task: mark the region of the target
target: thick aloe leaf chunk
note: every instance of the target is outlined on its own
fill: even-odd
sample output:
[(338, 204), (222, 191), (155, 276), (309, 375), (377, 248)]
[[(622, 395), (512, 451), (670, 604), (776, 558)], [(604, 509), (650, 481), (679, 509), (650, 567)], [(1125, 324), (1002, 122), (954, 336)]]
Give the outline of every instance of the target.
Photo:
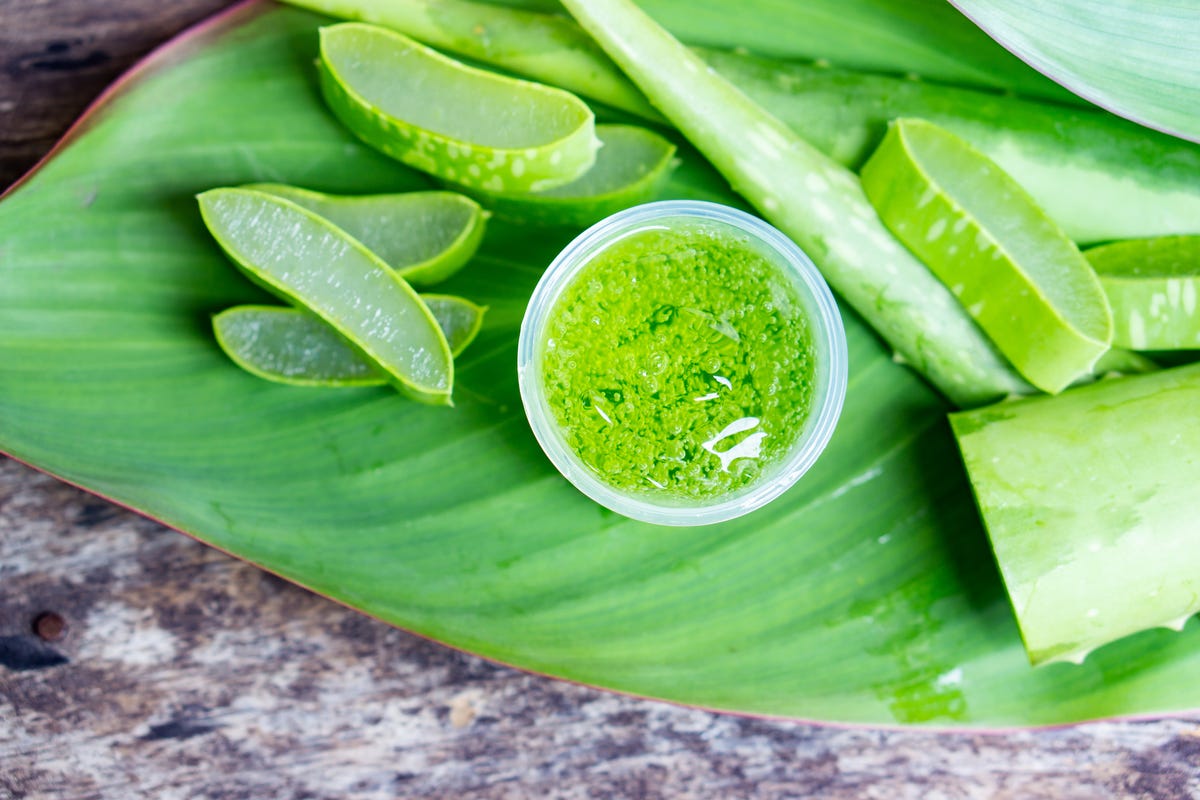
[(356, 196), (331, 195), (280, 184), (252, 184), (244, 187), (287, 199), (330, 221), (364, 245), (414, 286), (428, 286), (446, 279), (465, 266), (478, 249), (485, 231), (487, 214), (474, 200), (459, 193), (438, 191)]
[(1112, 320), (1104, 293), (1093, 269), (1072, 242), (1015, 181), (986, 156), (949, 131), (923, 120), (897, 120), (862, 170), (863, 188), (886, 224), (941, 279), (1022, 375), (1039, 388), (1055, 394), (1091, 371), (1098, 358), (1107, 351), (1112, 338)]
[(1200, 609), (1200, 538), (1196, 521), (1200, 514), (1200, 426), (1184, 424), (1200, 405), (1200, 364), (1145, 375), (1103, 381), (1053, 397), (1034, 398), (953, 414), (950, 419), (1032, 663), (1083, 659), (1093, 648), (1157, 625), (1179, 628)]
[(1114, 324), (1113, 344), (1135, 350), (1200, 349), (1200, 313), (1197, 308), (1200, 291), (1200, 235), (1162, 237), (1124, 241), (1086, 250), (1085, 255), (1096, 271), (1112, 309)]
[[(373, 386), (388, 383), (385, 375), (323, 320), (303, 310), (291, 307), (245, 305), (232, 307), (214, 316), (213, 325), (217, 341), (228, 356), (243, 369), (268, 380), (295, 385), (314, 386)], [(462, 298), (444, 295), (421, 296), (446, 337), (453, 356), (457, 357), (473, 341), (481, 326), (486, 309)]]
[(203, 219), (221, 247), (248, 277), (289, 302), (311, 311), (333, 327), (382, 370), (390, 382), (415, 399), (432, 404), (451, 404), (453, 361), (446, 339), (430, 312), (413, 289), (378, 258), (331, 223), (288, 200), (252, 190), (227, 188), (208, 191), (198, 196)]
[(608, 124), (596, 126), (596, 134), (602, 144), (593, 167), (572, 183), (542, 192), (514, 194), (481, 193), (476, 196), (498, 215), (514, 221), (554, 225), (586, 226), (620, 210), (652, 199), (671, 172), (676, 146), (656, 132), (637, 126)]
[(593, 165), (597, 146), (592, 112), (580, 99), (562, 90), (473, 68), (447, 57), (403, 35), (377, 26), (355, 22), (321, 28), (319, 69), (322, 92), (335, 115), (362, 140), (404, 163), (449, 181), (495, 192), (540, 191), (571, 182)]

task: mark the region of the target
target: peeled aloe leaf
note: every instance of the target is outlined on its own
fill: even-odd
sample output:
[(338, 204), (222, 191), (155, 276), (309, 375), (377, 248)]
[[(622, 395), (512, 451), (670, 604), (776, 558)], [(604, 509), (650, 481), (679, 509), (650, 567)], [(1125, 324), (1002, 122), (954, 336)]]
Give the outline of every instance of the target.
[(286, 300), (315, 313), (376, 365), (400, 390), (424, 403), (449, 405), (453, 384), (453, 360), (443, 332), (415, 292), (377, 257), (337, 227), (289, 200), (247, 189), (213, 189), (198, 196), (205, 224), (224, 251), (249, 277)]
[(562, 90), (469, 67), (393, 31), (373, 25), (346, 23), (321, 29), (319, 70), (322, 92), (335, 115), (365, 142), (409, 165), (449, 181), (489, 191), (540, 191), (571, 182), (594, 164), (596, 146), (593, 113), (580, 99)]
[(1112, 319), (1104, 293), (1092, 267), (1062, 231), (1012, 178), (979, 151), (944, 129), (922, 120), (897, 120), (862, 171), (863, 188), (888, 227), (942, 280), (1024, 377), (1043, 391), (1057, 393), (1091, 371), (1098, 358), (1108, 350), (1112, 337)]
[(1088, 250), (1085, 254), (1097, 273), (1112, 310), (1114, 322), (1114, 344), (1136, 350), (1200, 349), (1200, 313), (1197, 302), (1200, 291), (1200, 236), (1175, 236), (1118, 242)]
[(1195, 232), (1200, 224), (1200, 145), (1157, 133), (1097, 109), (1074, 108), (1017, 97), (883, 75), (874, 75), (711, 50), (701, 51), (704, 60), (821, 151), (857, 171), (881, 141), (891, 119), (914, 116), (947, 128), (987, 155), (1016, 180), (1074, 241), (1084, 243)]
[(356, 239), (391, 267), (411, 285), (426, 286), (443, 281), (465, 266), (477, 250), (484, 234), (486, 214), (475, 201), (458, 193), (437, 191), (358, 196), (335, 196), (279, 184), (254, 184), (244, 187), (287, 199), (328, 220)]
[[(1104, 716), (1176, 713), (1200, 707), (1200, 623), (1182, 632), (1150, 631), (1101, 649), (1081, 667), (1030, 669), (944, 417), (946, 406), (915, 374), (897, 364), (855, 313), (845, 311), (851, 370), (845, 411), (827, 451), (803, 481), (771, 505), (737, 522), (705, 528), (656, 529), (607, 514), (576, 492), (546, 461), (523, 418), (514, 368), (520, 319), (537, 278), (572, 233), (491, 222), (476, 264), (447, 280), (444, 290), (490, 306), (479, 340), (456, 362), (456, 410), (450, 414), (380, 390), (303, 391), (246, 376), (214, 345), (209, 318), (227, 306), (268, 300), (214, 246), (195, 210), (194, 194), (210, 187), (272, 180), (350, 195), (427, 187), (424, 177), (354, 139), (323, 107), (308, 72), (321, 17), (265, 2), (242, 6), (166, 48), (121, 83), (38, 171), (0, 202), (0, 449), (382, 620), (496, 660), (561, 678), (694, 705), (815, 720), (966, 727), (1056, 724)], [(663, 197), (705, 196), (739, 202), (686, 148)]]
[(1200, 4), (1183, 0), (1054, 0), (1050, 2), (1030, 2), (1026, 0), (950, 0), (999, 43), (1039, 71), (1080, 96), (1123, 117), (1183, 138), (1200, 142)]
[(1200, 540), (1195, 521), (1200, 517), (1200, 426), (1180, 422), (1193, 419), (1200, 404), (1200, 364), (1141, 376), (1099, 382), (1052, 398), (1033, 398), (955, 414), (950, 417), (1032, 664), (1064, 660), (1080, 662), (1098, 646), (1157, 625), (1180, 630), (1200, 608)]
[[(387, 384), (387, 378), (371, 360), (365, 358), (326, 322), (300, 309), (277, 306), (242, 305), (228, 309), (214, 316), (213, 325), (217, 341), (228, 356), (242, 368), (262, 378), (288, 384), (310, 386), (374, 386)], [(453, 357), (459, 356), (476, 336), (481, 326), (485, 309), (461, 298), (442, 295), (423, 295), (422, 298), (445, 335)]]
[(465, 0), (284, 0), (290, 4), (344, 18), (382, 25), (436, 47), (480, 62), (499, 65), (512, 72), (580, 94), (643, 118), (656, 121), (662, 118), (595, 43), (570, 20), (563, 17), (517, 9), (505, 9)]
[(519, 194), (479, 194), (480, 199), (498, 215), (519, 222), (585, 227), (620, 210), (650, 200), (660, 189), (672, 168), (676, 147), (663, 137), (645, 128), (626, 125), (597, 125), (596, 134), (602, 144), (593, 167), (576, 180), (563, 186), (542, 192)]

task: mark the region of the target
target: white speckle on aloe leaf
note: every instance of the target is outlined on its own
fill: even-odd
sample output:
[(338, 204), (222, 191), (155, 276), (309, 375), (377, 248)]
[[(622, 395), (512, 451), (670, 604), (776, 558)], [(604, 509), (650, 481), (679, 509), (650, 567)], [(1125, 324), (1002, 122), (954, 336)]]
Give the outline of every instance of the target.
[(778, 210), (780, 206), (778, 201), (772, 197), (768, 196), (763, 198), (763, 206), (766, 212), (774, 212)]
[(538, 154), (538, 150), (535, 148), (527, 148), (524, 154), (526, 158), (532, 160), (537, 158)]
[(830, 207), (822, 203), (814, 204), (814, 212), (824, 223), (832, 223), (836, 220), (836, 216)]
[(824, 193), (828, 191), (829, 187), (828, 182), (819, 175), (815, 173), (810, 173), (806, 176), (805, 183), (808, 190), (814, 193)]
[(931, 188), (925, 190), (918, 202), (917, 207), (919, 209), (924, 207), (933, 201), (936, 196), (936, 191)]
[(526, 166), (524, 158), (515, 158), (511, 164), (511, 171), (514, 177), (520, 177), (524, 175)]
[(958, 234), (963, 232), (969, 224), (969, 220), (965, 216), (960, 216), (958, 220), (955, 223), (952, 229), (953, 233)]
[(505, 153), (499, 151), (495, 151), (490, 161), (486, 165), (494, 170), (502, 166), (507, 161)]
[(487, 180), (483, 182), (483, 188), (490, 191), (498, 192), (503, 190), (504, 186), (503, 180), (497, 175), (494, 175)]
[(1188, 280), (1183, 283), (1182, 296), (1183, 310), (1190, 315), (1195, 312), (1197, 300), (1197, 295), (1196, 284), (1194, 280)]
[(557, 166), (561, 162), (562, 158), (562, 154), (560, 150), (555, 150), (551, 155), (549, 159), (549, 163), (553, 166)]
[(1151, 298), (1149, 313), (1151, 317), (1158, 317), (1162, 315), (1162, 306), (1166, 304), (1168, 298), (1162, 293), (1155, 293)]
[(981, 314), (985, 307), (985, 301), (980, 301), (968, 307), (968, 311), (973, 317), (977, 317)]
[(940, 688), (959, 685), (962, 681), (963, 672), (961, 667), (956, 667), (938, 676), (935, 681), (935, 685)]
[(956, 255), (959, 249), (958, 245), (950, 245), (947, 249), (947, 255)]
[(947, 226), (945, 218), (939, 218), (931, 225), (926, 235), (926, 242), (932, 242), (939, 238), (945, 231)]
[(962, 294), (964, 290), (964, 284), (959, 283), (954, 285), (951, 289), (952, 293), (957, 296)]
[(1133, 349), (1145, 349), (1147, 342), (1146, 337), (1145, 324), (1141, 315), (1138, 311), (1132, 310), (1129, 316), (1129, 330), (1130, 338)]
[(474, 163), (469, 165), (468, 169), (468, 173), (473, 177), (477, 178), (481, 176), (482, 171), (479, 165)]
[(1181, 297), (1181, 279), (1166, 279), (1166, 289), (1168, 301), (1171, 307), (1175, 308), (1179, 306)]

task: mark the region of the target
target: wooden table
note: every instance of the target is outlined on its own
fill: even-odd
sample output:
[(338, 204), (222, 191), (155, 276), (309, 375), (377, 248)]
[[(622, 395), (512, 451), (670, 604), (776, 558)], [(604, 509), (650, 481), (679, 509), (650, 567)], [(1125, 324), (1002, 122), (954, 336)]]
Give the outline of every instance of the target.
[[(733, 717), (618, 696), (492, 665), (368, 619), (16, 463), (0, 459), (0, 798), (296, 798), (709, 798), (1181, 798), (1200, 798), (1200, 714), (1173, 720), (1108, 723), (1002, 735), (847, 729)], [(6, 186), (43, 153), (90, 100), (141, 53), (229, 0), (0, 0), (0, 186)]]

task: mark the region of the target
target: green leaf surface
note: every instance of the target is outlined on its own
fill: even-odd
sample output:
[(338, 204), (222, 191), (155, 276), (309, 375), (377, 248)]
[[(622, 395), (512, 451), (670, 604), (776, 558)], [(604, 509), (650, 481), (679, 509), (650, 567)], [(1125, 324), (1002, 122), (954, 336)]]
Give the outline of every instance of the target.
[(1085, 255), (1096, 270), (1112, 309), (1114, 324), (1114, 344), (1136, 350), (1177, 350), (1200, 349), (1200, 235), (1136, 239), (1117, 242), (1087, 250)]
[[(801, 483), (769, 507), (728, 525), (672, 529), (634, 523), (601, 510), (566, 483), (541, 454), (520, 409), (515, 371), (517, 332), (528, 294), (565, 239), (492, 223), (478, 257), (443, 288), (491, 307), (482, 331), (456, 367), (456, 408), (427, 408), (382, 387), (319, 392), (265, 382), (231, 365), (211, 337), (210, 315), (234, 304), (263, 302), (264, 294), (234, 270), (204, 229), (192, 196), (213, 186), (272, 180), (337, 193), (382, 193), (429, 187), (425, 179), (356, 141), (324, 110), (312, 65), (321, 19), (298, 10), (253, 3), (172, 44), (113, 93), (45, 166), (0, 204), (0, 445), (9, 453), (389, 622), (482, 655), (541, 672), (627, 692), (717, 708), (825, 720), (980, 727), (1059, 723), (1102, 716), (1174, 712), (1200, 706), (1200, 625), (1193, 620), (1182, 634), (1154, 630), (1099, 650), (1084, 665), (1030, 670), (938, 398), (913, 372), (897, 365), (857, 318), (847, 315), (851, 370), (846, 409), (828, 450)], [(690, 154), (663, 194), (735, 200)]]
[(961, 10), (993, 38), (1031, 66), (1082, 97), (1121, 116), (1183, 138), (1200, 142), (1200, 4), (1187, 0), (951, 0)]

